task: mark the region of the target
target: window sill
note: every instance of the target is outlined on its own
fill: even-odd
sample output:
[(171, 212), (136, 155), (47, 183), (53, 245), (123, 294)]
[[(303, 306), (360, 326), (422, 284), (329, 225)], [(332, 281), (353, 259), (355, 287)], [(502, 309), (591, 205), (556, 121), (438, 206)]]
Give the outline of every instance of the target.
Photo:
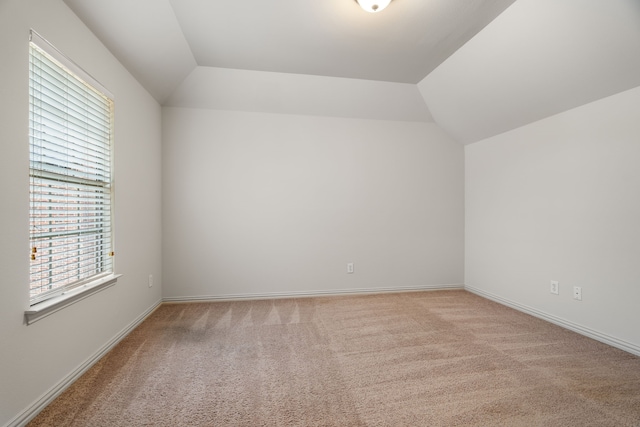
[(92, 295), (116, 284), (118, 278), (122, 276), (121, 274), (112, 274), (71, 290), (60, 295), (35, 304), (25, 311), (26, 322), (29, 325), (60, 310)]

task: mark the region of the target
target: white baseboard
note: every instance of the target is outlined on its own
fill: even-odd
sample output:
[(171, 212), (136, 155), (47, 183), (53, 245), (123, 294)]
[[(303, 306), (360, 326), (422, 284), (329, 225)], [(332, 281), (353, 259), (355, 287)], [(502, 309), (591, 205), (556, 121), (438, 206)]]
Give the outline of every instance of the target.
[(154, 311), (160, 306), (161, 301), (158, 301), (128, 325), (95, 353), (64, 378), (45, 393), (38, 399), (9, 422), (5, 427), (19, 427), (24, 426), (49, 404), (98, 361)]
[(640, 346), (628, 342), (620, 339), (558, 317), (533, 308), (501, 297), (474, 287), (469, 286), (465, 286), (465, 290), (480, 296), (517, 310), (552, 323), (593, 339), (625, 351), (635, 355), (640, 356)]
[(167, 297), (163, 298), (163, 302), (195, 302), (218, 301), (253, 300), (287, 298), (296, 298), (326, 296), (333, 296), (354, 294), (369, 294), (418, 291), (451, 290), (463, 290), (465, 285), (457, 284), (446, 284), (444, 285), (433, 285), (398, 287), (372, 288), (341, 289), (306, 291), (258, 293), (234, 294), (211, 295), (172, 297)]

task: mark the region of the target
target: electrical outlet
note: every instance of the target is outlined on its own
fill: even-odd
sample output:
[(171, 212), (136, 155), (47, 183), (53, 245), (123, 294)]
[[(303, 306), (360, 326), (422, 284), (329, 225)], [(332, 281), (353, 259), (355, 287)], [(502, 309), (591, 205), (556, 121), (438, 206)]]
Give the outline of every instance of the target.
[(153, 285), (153, 275), (149, 274), (148, 279), (148, 287), (152, 287)]
[(354, 263), (347, 263), (347, 273), (350, 274), (354, 273)]
[(577, 286), (574, 286), (573, 289), (573, 298), (576, 300), (582, 300), (582, 292), (581, 287)]
[(559, 293), (559, 282), (554, 280), (551, 280), (550, 285), (550, 292), (553, 294), (558, 295)]

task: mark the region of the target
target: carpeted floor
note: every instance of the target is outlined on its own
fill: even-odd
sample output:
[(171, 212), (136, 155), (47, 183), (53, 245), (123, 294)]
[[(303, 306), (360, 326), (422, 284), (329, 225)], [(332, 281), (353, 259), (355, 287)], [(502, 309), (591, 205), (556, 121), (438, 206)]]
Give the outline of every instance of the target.
[(640, 358), (463, 291), (440, 291), (391, 294), (254, 301), (179, 304), (164, 304), (28, 425), (33, 426), (447, 426), (640, 426)]

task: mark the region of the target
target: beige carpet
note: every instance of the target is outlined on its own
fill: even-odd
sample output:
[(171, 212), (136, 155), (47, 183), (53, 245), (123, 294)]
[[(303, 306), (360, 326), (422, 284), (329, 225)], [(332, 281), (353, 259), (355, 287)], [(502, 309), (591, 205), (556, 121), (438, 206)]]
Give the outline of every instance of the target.
[(564, 426), (640, 426), (640, 358), (460, 290), (376, 295), (163, 305), (46, 409), (29, 426)]

